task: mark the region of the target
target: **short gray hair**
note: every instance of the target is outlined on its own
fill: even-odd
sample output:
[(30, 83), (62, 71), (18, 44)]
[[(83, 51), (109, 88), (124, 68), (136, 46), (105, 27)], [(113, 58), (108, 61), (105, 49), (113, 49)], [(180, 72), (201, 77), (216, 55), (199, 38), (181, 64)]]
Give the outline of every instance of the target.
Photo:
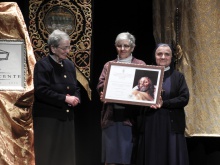
[(65, 32), (58, 29), (55, 30), (49, 35), (48, 40), (47, 42), (49, 47), (51, 46), (58, 47), (61, 40), (70, 40), (70, 39), (69, 35)]
[(130, 44), (130, 45), (133, 49), (136, 45), (135, 44), (135, 37), (131, 34), (128, 32), (121, 32), (123, 33), (118, 34), (116, 38), (115, 43), (116, 45), (119, 41), (124, 40), (129, 40)]

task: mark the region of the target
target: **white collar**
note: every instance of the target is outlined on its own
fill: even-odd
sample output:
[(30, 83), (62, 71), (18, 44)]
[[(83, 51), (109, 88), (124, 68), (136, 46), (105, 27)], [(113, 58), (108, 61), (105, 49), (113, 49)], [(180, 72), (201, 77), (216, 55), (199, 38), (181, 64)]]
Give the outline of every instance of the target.
[(168, 71), (170, 68), (170, 66), (169, 66), (165, 68), (164, 71)]
[(130, 63), (131, 63), (132, 59), (132, 53), (130, 56), (124, 59), (120, 59), (119, 56), (118, 54), (118, 57), (117, 62)]

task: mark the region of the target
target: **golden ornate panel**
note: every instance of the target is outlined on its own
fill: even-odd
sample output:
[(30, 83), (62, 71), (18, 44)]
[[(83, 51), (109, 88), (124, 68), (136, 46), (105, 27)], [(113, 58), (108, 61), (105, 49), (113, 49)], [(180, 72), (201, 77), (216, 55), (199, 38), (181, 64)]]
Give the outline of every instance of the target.
[(37, 61), (43, 57), (49, 55), (49, 50), (47, 44), (47, 38), (50, 33), (55, 29), (59, 29), (65, 31), (70, 35), (71, 39), (71, 49), (68, 58), (75, 64), (77, 71), (77, 78), (87, 92), (91, 100), (91, 91), (89, 86), (90, 78), (91, 44), (92, 28), (92, 12), (91, 8), (92, 6), (90, 0), (75, 0), (77, 1), (69, 0), (29, 0), (29, 20), (30, 18), (29, 31), (30, 37), (33, 47), (35, 56)]

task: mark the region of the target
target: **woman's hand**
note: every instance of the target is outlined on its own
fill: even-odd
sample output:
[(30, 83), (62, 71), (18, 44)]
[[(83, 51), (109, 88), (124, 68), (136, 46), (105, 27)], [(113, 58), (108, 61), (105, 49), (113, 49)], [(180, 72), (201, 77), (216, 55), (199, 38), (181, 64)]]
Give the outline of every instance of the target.
[(102, 102), (103, 96), (103, 92), (101, 91), (99, 95), (100, 95), (100, 99)]
[(100, 98), (101, 102), (106, 103), (106, 101), (103, 101), (103, 91), (101, 91), (99, 95), (100, 95)]
[(69, 106), (74, 106), (78, 105), (79, 101), (80, 102), (79, 98), (78, 98), (75, 96), (71, 96), (68, 94), (67, 93), (65, 102), (67, 102)]
[(161, 96), (160, 95), (158, 104), (154, 105), (151, 105), (150, 108), (157, 109), (161, 108), (163, 104), (163, 101)]

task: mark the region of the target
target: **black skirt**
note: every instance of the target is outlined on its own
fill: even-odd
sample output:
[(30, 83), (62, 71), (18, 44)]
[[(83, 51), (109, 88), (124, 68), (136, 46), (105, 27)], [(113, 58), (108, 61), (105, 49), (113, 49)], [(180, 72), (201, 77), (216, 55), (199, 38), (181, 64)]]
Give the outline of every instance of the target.
[(75, 135), (74, 120), (61, 121), (54, 118), (33, 117), (34, 135), (34, 143), (35, 157), (35, 161), (36, 165), (76, 165), (75, 148)]
[(189, 165), (187, 146), (186, 141), (184, 134), (177, 134), (171, 131), (171, 127), (169, 115), (169, 111), (166, 109), (159, 109), (157, 110), (152, 110), (146, 113), (142, 117), (142, 125), (139, 138), (138, 144), (137, 159), (136, 157), (137, 162), (136, 165)]

